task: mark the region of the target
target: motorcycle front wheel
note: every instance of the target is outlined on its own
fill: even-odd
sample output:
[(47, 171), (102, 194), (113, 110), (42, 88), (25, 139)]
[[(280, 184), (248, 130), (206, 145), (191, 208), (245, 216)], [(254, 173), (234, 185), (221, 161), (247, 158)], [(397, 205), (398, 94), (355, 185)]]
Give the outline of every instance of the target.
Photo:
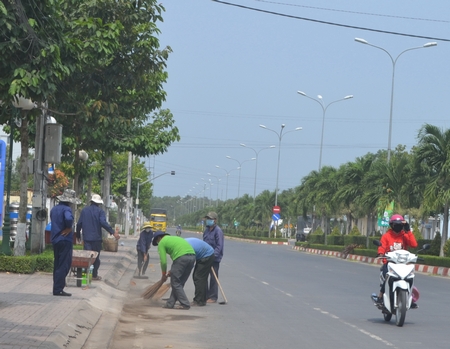
[(407, 291), (400, 288), (397, 292), (397, 306), (398, 306), (396, 310), (396, 325), (400, 327), (403, 326), (405, 320), (407, 307)]

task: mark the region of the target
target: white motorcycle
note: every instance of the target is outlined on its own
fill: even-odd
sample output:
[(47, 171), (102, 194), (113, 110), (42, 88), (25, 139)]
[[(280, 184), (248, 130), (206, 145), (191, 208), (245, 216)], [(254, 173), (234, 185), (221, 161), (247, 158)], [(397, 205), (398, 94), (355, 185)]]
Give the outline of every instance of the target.
[[(382, 311), (385, 321), (389, 322), (395, 313), (396, 319), (396, 325), (400, 327), (404, 324), (407, 309), (410, 309), (413, 301), (413, 286), (415, 273), (414, 263), (418, 262), (418, 256), (405, 250), (397, 250), (388, 252), (382, 257), (377, 258), (387, 258), (388, 270), (386, 274), (385, 291), (383, 295), (383, 304), (377, 303), (377, 295), (373, 293), (371, 297), (376, 307)], [(430, 244), (425, 244), (419, 252), (430, 248)], [(384, 282), (383, 274), (381, 271), (380, 276), (380, 283)], [(372, 242), (378, 246), (382, 244), (377, 240)]]

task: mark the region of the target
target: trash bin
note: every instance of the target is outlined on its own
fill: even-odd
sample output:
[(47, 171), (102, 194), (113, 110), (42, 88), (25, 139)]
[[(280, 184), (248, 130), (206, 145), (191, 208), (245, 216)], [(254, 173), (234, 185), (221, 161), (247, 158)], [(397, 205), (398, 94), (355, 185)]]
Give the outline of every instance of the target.
[(45, 244), (51, 244), (51, 222), (50, 222), (46, 225), (45, 230)]
[(26, 223), (26, 240), (28, 241), (30, 236), (31, 230), (30, 232), (31, 227), (32, 211), (32, 205), (27, 205)]
[(15, 238), (17, 234), (17, 226), (19, 215), (19, 203), (17, 202), (12, 202), (9, 207), (10, 213), (9, 212), (10, 218), (10, 241), (15, 241)]

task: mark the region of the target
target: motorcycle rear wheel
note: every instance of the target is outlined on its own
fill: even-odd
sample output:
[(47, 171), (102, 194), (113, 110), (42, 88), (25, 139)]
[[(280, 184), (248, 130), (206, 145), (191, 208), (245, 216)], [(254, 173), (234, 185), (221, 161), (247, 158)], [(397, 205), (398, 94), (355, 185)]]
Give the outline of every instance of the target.
[(392, 315), (391, 313), (387, 314), (388, 313), (383, 313), (384, 320), (387, 322), (389, 322), (391, 320), (392, 316)]
[(402, 327), (404, 323), (406, 315), (407, 305), (407, 291), (400, 288), (397, 292), (397, 304), (398, 306), (396, 310), (396, 325), (400, 327)]

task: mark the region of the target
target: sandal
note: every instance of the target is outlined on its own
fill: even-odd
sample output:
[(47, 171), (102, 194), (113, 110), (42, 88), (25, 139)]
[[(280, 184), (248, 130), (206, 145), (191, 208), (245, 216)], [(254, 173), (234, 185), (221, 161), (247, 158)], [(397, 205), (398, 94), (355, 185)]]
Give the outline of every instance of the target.
[(92, 280), (99, 281), (103, 280), (102, 279), (102, 277), (100, 276), (96, 276), (98, 277), (92, 277)]
[(173, 309), (173, 307), (171, 307), (166, 304), (162, 306), (162, 308), (169, 309)]

